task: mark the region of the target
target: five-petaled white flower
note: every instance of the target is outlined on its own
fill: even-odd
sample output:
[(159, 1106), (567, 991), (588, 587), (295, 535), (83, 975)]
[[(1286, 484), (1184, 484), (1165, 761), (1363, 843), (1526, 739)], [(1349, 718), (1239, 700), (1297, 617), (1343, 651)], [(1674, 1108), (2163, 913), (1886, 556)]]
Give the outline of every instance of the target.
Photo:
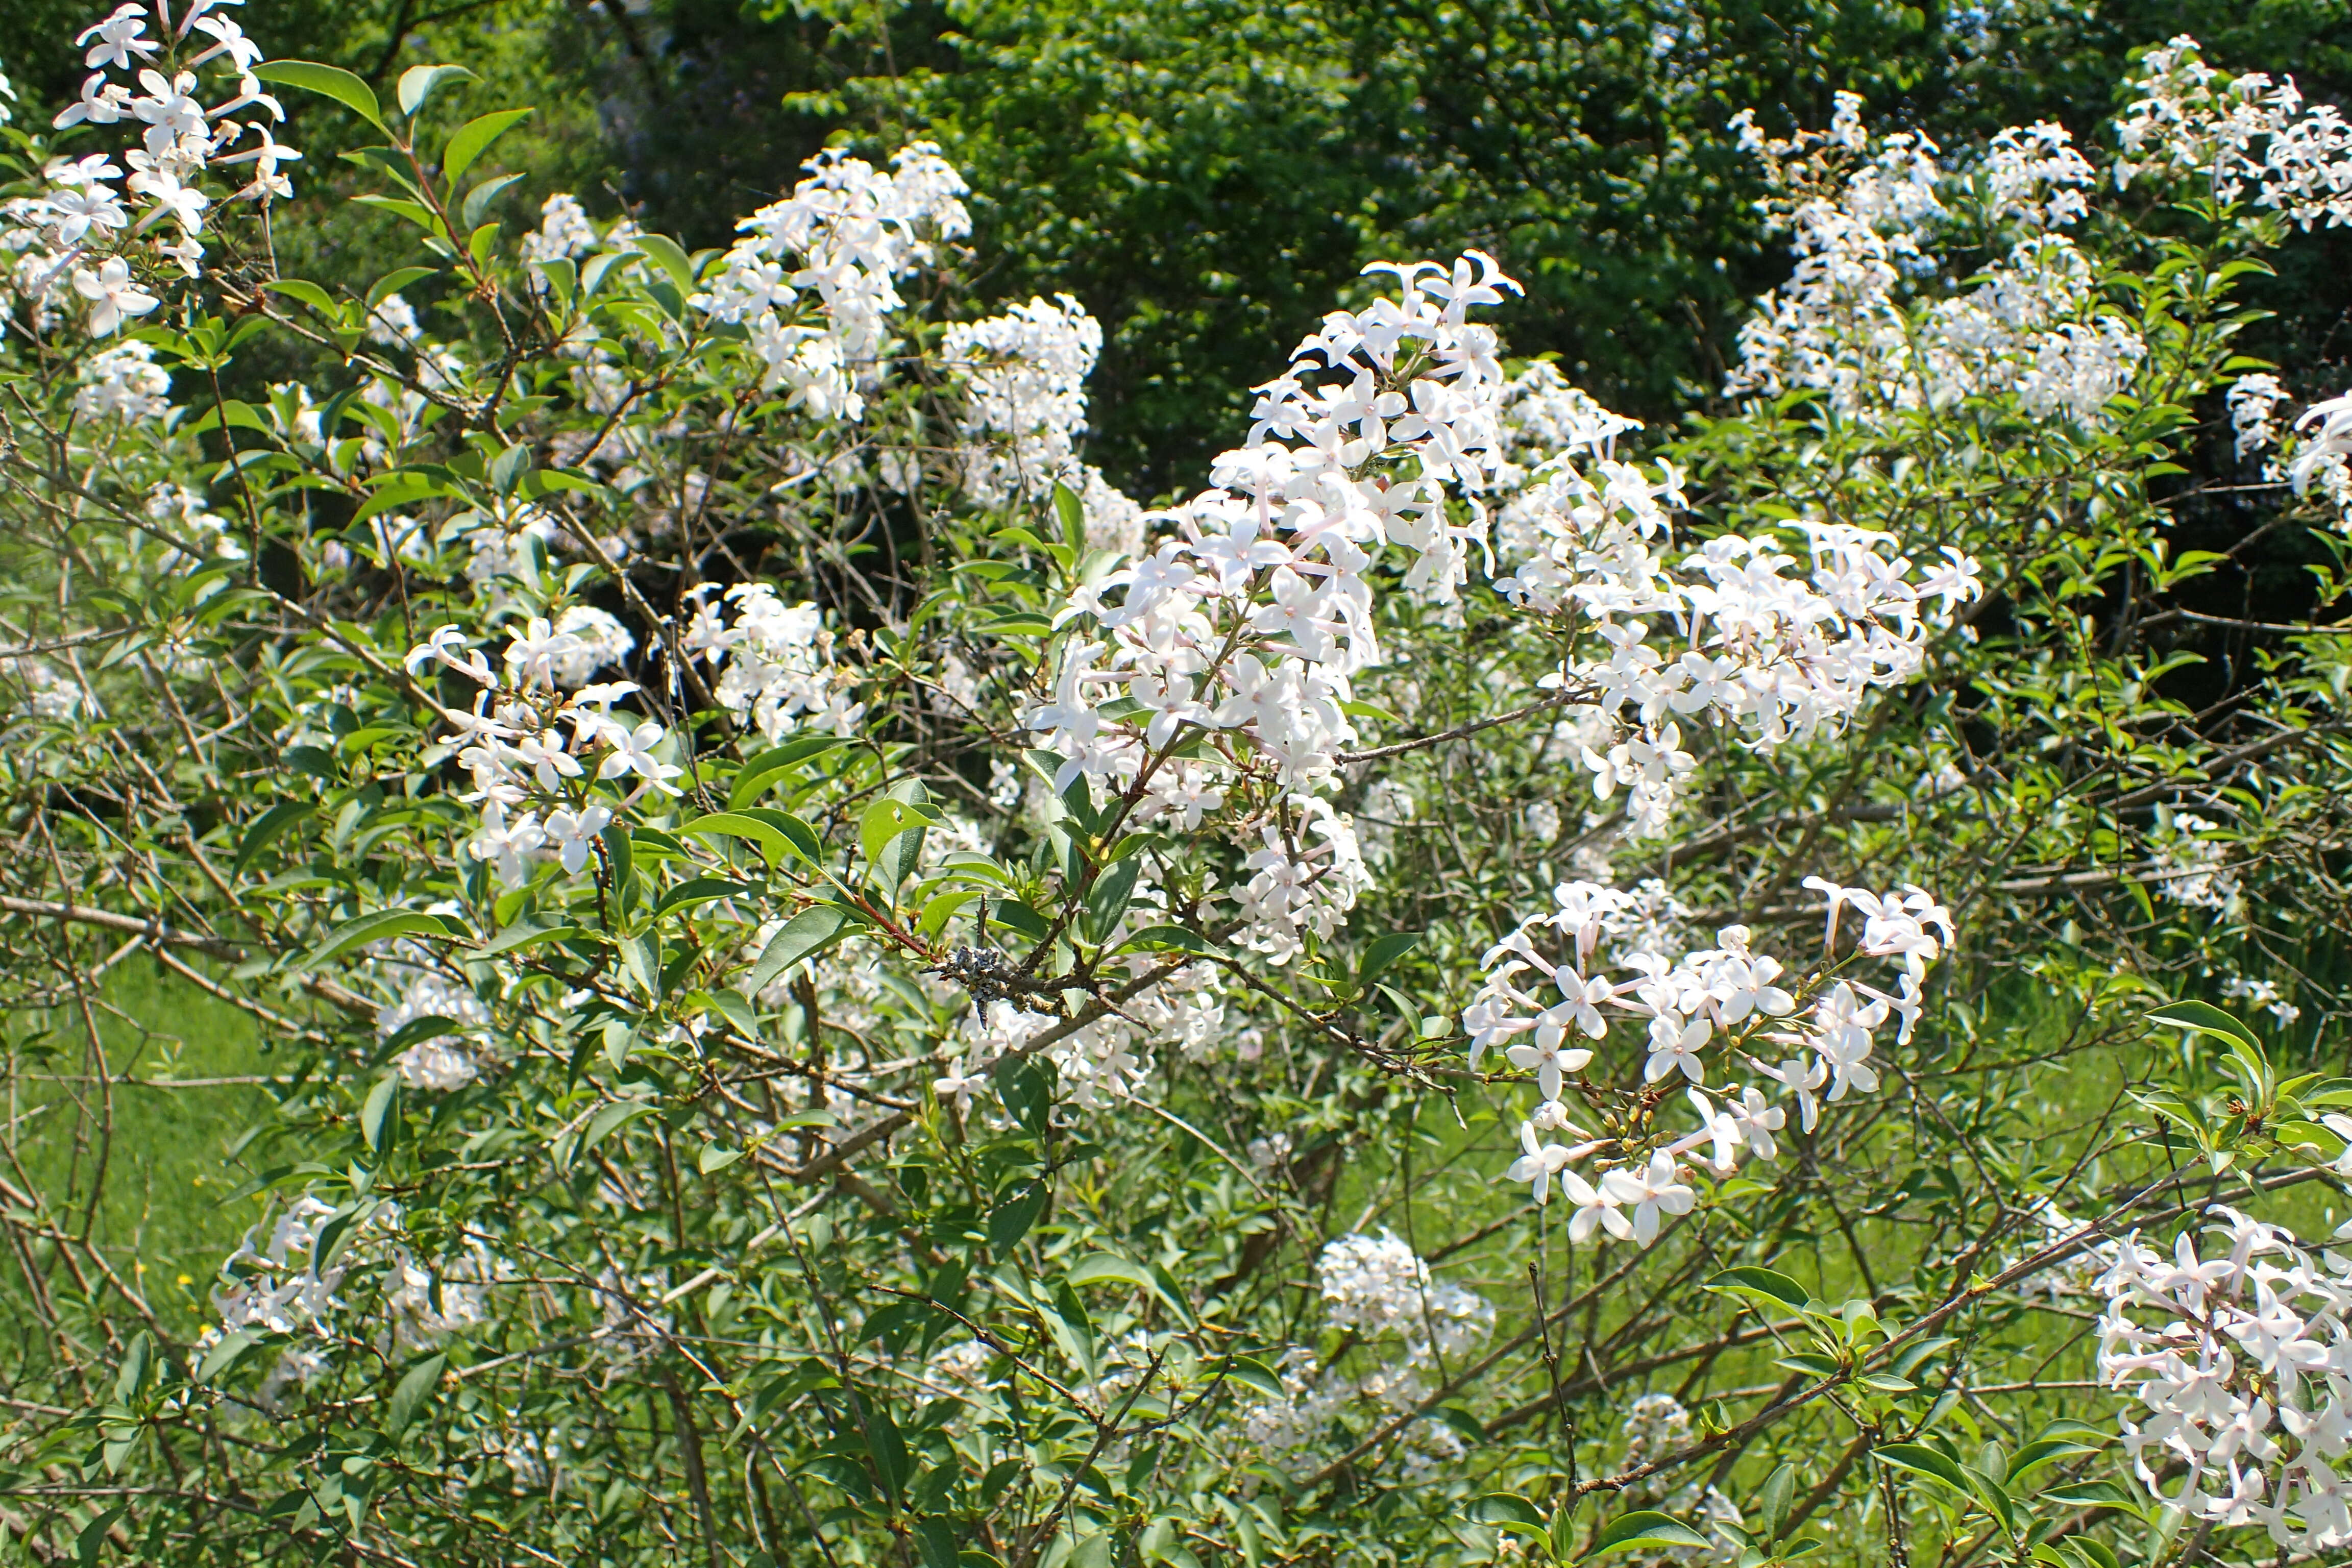
[(560, 861), (568, 874), (578, 874), (587, 863), (595, 840), (614, 820), (612, 812), (605, 805), (593, 803), (577, 810), (559, 809), (550, 813), (543, 826), (548, 847), (558, 850)]
[(159, 308), (160, 299), (141, 289), (131, 275), (127, 262), (119, 257), (107, 258), (97, 269), (77, 268), (73, 276), (74, 289), (90, 302), (90, 330), (95, 336), (113, 334), (126, 317), (143, 315)]
[(1612, 1171), (1603, 1177), (1602, 1189), (1620, 1207), (1630, 1208), (1633, 1237), (1641, 1246), (1649, 1246), (1659, 1234), (1662, 1215), (1689, 1214), (1696, 1203), (1696, 1191), (1677, 1180), (1673, 1160), (1664, 1152), (1654, 1152), (1646, 1167), (1637, 1171), (1628, 1168)]
[(1523, 1069), (1533, 1068), (1538, 1072), (1538, 1084), (1545, 1100), (1558, 1100), (1565, 1074), (1579, 1071), (1591, 1060), (1592, 1051), (1580, 1048), (1561, 1049), (1556, 1030), (1552, 1042), (1546, 1044), (1539, 1034), (1537, 1041), (1511, 1045), (1505, 1053), (1512, 1064)]
[(983, 1069), (967, 1074), (963, 1068), (963, 1057), (960, 1054), (950, 1060), (944, 1076), (934, 1080), (932, 1085), (934, 1095), (942, 1104), (952, 1103), (960, 1116), (969, 1114), (971, 1101), (974, 1093), (986, 1086), (989, 1080)]
[(1539, 1143), (1537, 1131), (1532, 1123), (1522, 1122), (1520, 1142), (1525, 1153), (1507, 1169), (1507, 1179), (1531, 1183), (1534, 1200), (1539, 1205), (1548, 1203), (1551, 1182), (1564, 1172), (1573, 1157), (1569, 1147), (1557, 1143)]
[(616, 722), (607, 724), (603, 736), (613, 749), (599, 766), (597, 778), (608, 781), (635, 772), (649, 785), (671, 796), (682, 793), (667, 781), (683, 774), (685, 769), (661, 762), (653, 752), (667, 733), (660, 724), (648, 721), (640, 723), (632, 731)]

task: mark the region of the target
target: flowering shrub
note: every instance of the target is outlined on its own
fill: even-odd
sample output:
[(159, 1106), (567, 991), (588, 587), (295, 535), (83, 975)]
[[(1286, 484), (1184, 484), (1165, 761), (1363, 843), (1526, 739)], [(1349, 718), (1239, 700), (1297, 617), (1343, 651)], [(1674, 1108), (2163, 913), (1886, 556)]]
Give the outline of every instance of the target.
[[(11, 858), (0, 904), (43, 935), (10, 984), (81, 1030), (103, 1092), (105, 973), (133, 953), (248, 1016), (281, 1052), (233, 1206), (252, 1234), (174, 1301), (75, 1213), (104, 1170), (13, 1193), (28, 1297), (7, 1526), (38, 1548), (175, 1560), (898, 1562), (934, 1567), (1593, 1555), (2097, 1563), (2345, 1545), (2331, 1373), (2342, 1272), (2232, 1208), (2352, 1170), (2352, 1097), (2184, 988), (2262, 1003), (2291, 1027), (2301, 946), (2341, 916), (2344, 647), (2311, 608), (2218, 616), (2196, 594), (2236, 565), (2183, 535), (2293, 530), (2322, 609), (2338, 601), (2352, 414), (2231, 354), (2232, 285), (2352, 179), (2334, 120), (2263, 78), (2221, 84), (2182, 39), (2151, 55), (2112, 158), (2040, 124), (1958, 155), (1841, 109), (1828, 132), (1749, 136), (1796, 268), (1743, 336), (1738, 415), (1654, 439), (1497, 335), (1517, 283), (1488, 254), (1381, 266), (1289, 354), (1198, 493), (1147, 507), (1082, 458), (1099, 327), (1072, 298), (973, 304), (969, 189), (930, 144), (823, 155), (725, 251), (698, 253), (556, 195), (515, 235), (495, 145), (524, 110), (458, 115), (459, 67), (410, 70), (393, 107), (331, 67), (268, 61), (197, 0), (177, 16), (126, 6), (90, 29), (81, 98), (14, 142), (7, 429)], [(299, 154), (275, 138), (294, 106), (372, 125), (367, 202), (415, 226), (417, 261), (352, 293), (277, 271), (268, 225)], [(2264, 638), (2219, 695), (2198, 687), (2205, 631)], [(2195, 1260), (2209, 1215), (2233, 1228), (2228, 1266)]]

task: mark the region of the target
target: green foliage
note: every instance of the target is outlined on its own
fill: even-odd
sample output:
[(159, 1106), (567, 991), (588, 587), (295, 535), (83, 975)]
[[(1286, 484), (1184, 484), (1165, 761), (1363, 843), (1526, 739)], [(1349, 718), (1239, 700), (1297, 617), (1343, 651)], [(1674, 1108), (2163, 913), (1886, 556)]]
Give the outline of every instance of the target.
[[(982, 232), (904, 270), (887, 335), (837, 384), (716, 306), (740, 190), (635, 188), (648, 220), (554, 257), (521, 246), (548, 153), (594, 163), (579, 78), (551, 84), (538, 54), (589, 22), (518, 6), (479, 53), (362, 15), (378, 62), (280, 62), (315, 193), (278, 235), (224, 200), (194, 283), (122, 241), (168, 305), (109, 340), (16, 309), (5, 356), (5, 907), (26, 930), (9, 962), (5, 1494), (11, 1530), (47, 1559), (971, 1564), (1617, 1562), (1704, 1548), (1741, 1563), (2175, 1562), (2178, 1531), (2110, 1443), (2082, 1257), (2126, 1229), (2170, 1237), (2215, 1201), (2326, 1224), (2351, 1093), (2338, 1041), (2219, 984), (2262, 976), (2319, 1016), (2336, 1007), (2347, 783), (2339, 514), (2239, 463), (2223, 414), (2282, 226), (2183, 185), (2086, 222), (2081, 320), (2143, 344), (2112, 397), (2053, 407), (1991, 376), (1939, 397), (1898, 357), (2002, 265), (2003, 215), (1962, 206), (1948, 267), (1904, 280), (1885, 333), (1839, 340), (1869, 374), (1727, 402), (1707, 363), (1767, 267), (1728, 115), (1841, 79), (1975, 116), (2001, 74), (1906, 8), (1657, 18), (1569, 7), (1280, 6), (884, 8), (796, 6), (752, 40), (813, 81), (793, 112), (941, 136), (982, 188)], [(1918, 679), (1873, 687), (1850, 720), (1773, 743), (1702, 705), (1682, 709), (1685, 811), (1646, 837), (1594, 771), (1641, 731), (1597, 704), (1609, 641), (1580, 605), (1529, 606), (1479, 570), (1456, 602), (1368, 561), (1362, 630), (1389, 650), (1340, 692), (1332, 773), (1301, 781), (1266, 731), (1148, 687), (1086, 691), (1105, 603), (1141, 593), (1124, 527), (1075, 467), (989, 497), (970, 478), (1002, 446), (949, 329), (1058, 283), (1111, 317), (1097, 454), (1188, 489), (1302, 331), (1383, 250), (1489, 239), (1536, 284), (1515, 338), (1674, 420), (1576, 471), (1673, 504), (1679, 545), (1796, 552), (1822, 519), (1980, 563), (1988, 594), (1917, 612)], [(1564, 1091), (1595, 1178), (1664, 1165), (1689, 1201), (1638, 1240), (1608, 1239), (1495, 1175), (1538, 1148), (1524, 1059), (1465, 1051), (1508, 939), (1574, 880), (1659, 881), (1645, 942), (1787, 953), (1785, 1007), (1715, 1005), (1708, 1067), (1755, 1085), (1833, 987), (1891, 981), (1855, 908), (1826, 932), (1809, 873), (1856, 889), (1933, 887), (1959, 928), (1909, 967), (1869, 1083), (1790, 1103), (1771, 1159), (1723, 1157), (1622, 1009)], [(2313, 611), (2197, 608), (2256, 581), (2234, 551), (2182, 542), (2221, 513), (2293, 543)], [(1148, 764), (1095, 778), (1036, 714), (1061, 705), (1129, 738)], [(172, 377), (170, 411), (92, 407), (124, 341)], [(1528, 572), (1547, 541), (1454, 493), (1440, 514)], [(1413, 484), (1426, 450), (1366, 441), (1349, 483)], [(602, 617), (633, 639), (562, 675), (558, 627)], [(1340, 1264), (1377, 1247), (1403, 1272), (1363, 1310)], [(1280, 638), (1319, 633), (1285, 616), (1270, 557), (1241, 577)], [(1217, 797), (1160, 803), (1152, 778), (1216, 763)], [(619, 46), (652, 104), (683, 65)], [(2253, 1562), (2267, 1543), (2218, 1530), (2198, 1550)], [(1413, 357), (1376, 393), (1433, 396)], [(1256, 626), (1252, 659), (1300, 652)]]

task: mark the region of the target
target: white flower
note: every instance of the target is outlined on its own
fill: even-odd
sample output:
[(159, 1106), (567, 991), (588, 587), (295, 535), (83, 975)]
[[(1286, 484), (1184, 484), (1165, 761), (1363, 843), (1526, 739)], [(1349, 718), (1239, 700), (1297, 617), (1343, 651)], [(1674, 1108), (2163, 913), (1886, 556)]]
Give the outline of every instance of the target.
[(1533, 1044), (1523, 1043), (1510, 1046), (1505, 1053), (1512, 1064), (1524, 1069), (1531, 1068), (1537, 1069), (1539, 1087), (1546, 1100), (1556, 1100), (1560, 1094), (1564, 1074), (1579, 1071), (1591, 1060), (1592, 1051), (1579, 1048), (1560, 1049), (1555, 1030), (1553, 1042), (1546, 1045), (1540, 1037)]
[(472, 1053), (447, 1037), (436, 1037), (413, 1046), (397, 1057), (395, 1065), (403, 1081), (412, 1088), (450, 1091), (463, 1087), (479, 1076), (479, 1067)]
[(1654, 1242), (1660, 1229), (1662, 1214), (1678, 1215), (1689, 1213), (1696, 1203), (1695, 1190), (1676, 1181), (1674, 1162), (1662, 1152), (1654, 1153), (1646, 1166), (1638, 1172), (1628, 1168), (1610, 1172), (1602, 1178), (1602, 1190), (1618, 1206), (1630, 1207), (1633, 1238), (1644, 1247)]
[(1814, 1005), (1810, 1020), (1818, 1032), (1816, 1048), (1833, 1077), (1826, 1100), (1834, 1102), (1843, 1099), (1851, 1088), (1872, 1093), (1878, 1088), (1877, 1073), (1865, 1063), (1873, 1049), (1872, 1031), (1886, 1018), (1888, 1008), (1885, 1001), (1862, 1002), (1853, 986), (1840, 980)]
[(667, 781), (684, 774), (684, 768), (662, 763), (653, 752), (664, 741), (667, 731), (657, 723), (649, 721), (639, 723), (633, 731), (617, 722), (608, 723), (603, 736), (613, 749), (598, 768), (597, 778), (607, 781), (635, 773), (652, 787), (673, 796), (682, 793)]
[(555, 671), (558, 662), (580, 652), (582, 640), (569, 633), (556, 630), (546, 617), (531, 617), (522, 633), (511, 638), (504, 658), (509, 674), (522, 686), (553, 689), (556, 684)]
[(950, 1060), (944, 1075), (932, 1082), (933, 1093), (943, 1104), (952, 1102), (960, 1115), (968, 1115), (972, 1095), (986, 1087), (989, 1080), (985, 1071), (964, 1072), (962, 1057), (960, 1053)]
[(1661, 1010), (1653, 1016), (1649, 1031), (1649, 1053), (1644, 1068), (1644, 1081), (1655, 1082), (1679, 1069), (1694, 1085), (1705, 1083), (1705, 1067), (1699, 1052), (1711, 1037), (1711, 1025), (1703, 1015), (1686, 1018), (1671, 1010)]
[(76, 45), (88, 44), (94, 37), (99, 41), (90, 45), (85, 60), (87, 67), (129, 70), (133, 54), (142, 60), (153, 58), (158, 46), (145, 37), (146, 7), (128, 0), (104, 20), (83, 30), (75, 39)]
[(1768, 1160), (1777, 1158), (1777, 1144), (1772, 1135), (1784, 1127), (1786, 1111), (1770, 1104), (1758, 1089), (1749, 1086), (1740, 1090), (1738, 1100), (1727, 1102), (1722, 1119), (1727, 1121), (1736, 1141), (1746, 1146), (1754, 1157)]
[(588, 862), (595, 840), (614, 820), (613, 813), (602, 804), (591, 804), (578, 810), (559, 809), (550, 813), (544, 826), (547, 847), (556, 850), (566, 874), (577, 875)]
[(526, 858), (542, 847), (547, 838), (533, 813), (528, 812), (511, 822), (508, 821), (505, 805), (494, 800), (485, 805), (480, 829), (467, 844), (468, 853), (478, 861), (495, 866), (504, 885), (510, 889), (519, 886), (524, 879)]
[(96, 270), (75, 268), (72, 280), (75, 290), (91, 303), (90, 330), (95, 336), (113, 334), (126, 317), (143, 315), (158, 308), (161, 300), (142, 290), (131, 274), (128, 263), (119, 257), (106, 258)]
[(1815, 1093), (1829, 1081), (1829, 1068), (1819, 1058), (1790, 1058), (1773, 1067), (1753, 1061), (1759, 1073), (1780, 1084), (1784, 1091), (1794, 1096), (1799, 1103), (1801, 1128), (1808, 1132), (1812, 1131), (1817, 1124), (1819, 1107)]
[(1532, 1123), (1523, 1122), (1519, 1139), (1525, 1153), (1507, 1169), (1507, 1178), (1512, 1181), (1531, 1183), (1534, 1201), (1540, 1205), (1548, 1203), (1551, 1180), (1564, 1172), (1572, 1156), (1568, 1147), (1556, 1143), (1538, 1143), (1537, 1131)]

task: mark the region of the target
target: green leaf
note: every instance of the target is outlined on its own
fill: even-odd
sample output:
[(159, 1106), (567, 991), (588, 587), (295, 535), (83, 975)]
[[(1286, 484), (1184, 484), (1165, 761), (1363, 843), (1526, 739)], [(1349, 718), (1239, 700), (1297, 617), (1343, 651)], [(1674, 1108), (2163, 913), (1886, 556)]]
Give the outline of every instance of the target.
[(401, 1080), (397, 1073), (386, 1075), (373, 1087), (361, 1110), (361, 1129), (367, 1146), (380, 1157), (384, 1153), (396, 1132), (397, 1124), (394, 1120)]
[(646, 994), (656, 999), (663, 994), (662, 980), (663, 963), (662, 947), (657, 932), (647, 931), (623, 940), (620, 944), (625, 965)]
[(387, 910), (363, 916), (342, 926), (300, 962), (301, 969), (311, 970), (353, 948), (402, 936), (424, 936), (444, 940), (462, 938), (468, 934), (462, 923), (453, 918), (411, 910)]
[(468, 193), (464, 201), (461, 211), (462, 223), (468, 231), (482, 222), (484, 214), (494, 200), (505, 190), (525, 177), (520, 174), (514, 174), (484, 182)]
[(2005, 1488), (1975, 1466), (1960, 1466), (1960, 1469), (1965, 1482), (1987, 1510), (1994, 1515), (2011, 1536), (2019, 1531), (2012, 1500)]
[(535, 111), (529, 108), (492, 112), (469, 121), (454, 134), (445, 150), (442, 163), (444, 178), (454, 184), (498, 137)]
[(287, 802), (272, 807), (261, 816), (247, 831), (232, 863), (229, 876), (232, 882), (241, 876), (255, 857), (287, 828), (316, 810), (315, 802)]
[(614, 1101), (602, 1108), (590, 1121), (580, 1142), (579, 1152), (584, 1153), (593, 1149), (618, 1129), (655, 1112), (659, 1108), (651, 1101)]
[(1263, 1363), (1250, 1357), (1235, 1356), (1226, 1366), (1225, 1376), (1271, 1398), (1282, 1398), (1286, 1392), (1281, 1378)]
[(986, 1227), (990, 1248), (1001, 1256), (1009, 1252), (1027, 1233), (1044, 1209), (1048, 1194), (1044, 1185), (1034, 1183), (1026, 1193), (996, 1205), (990, 1213)]
[(437, 275), (440, 269), (429, 267), (413, 266), (398, 268), (377, 279), (367, 291), (366, 301), (371, 310), (391, 295), (403, 290), (419, 281)]
[(729, 807), (738, 810), (752, 802), (804, 763), (848, 742), (843, 736), (802, 736), (748, 760), (730, 784)]
[(2138, 1511), (2136, 1500), (2126, 1490), (2112, 1482), (2093, 1480), (2063, 1483), (2045, 1489), (2038, 1494), (2041, 1500), (2070, 1507), (2112, 1507)]
[(385, 1428), (391, 1435), (397, 1436), (405, 1430), (437, 1387), (447, 1363), (446, 1353), (437, 1353), (425, 1359), (403, 1375), (388, 1402)]
[(1547, 1522), (1543, 1514), (1528, 1500), (1507, 1492), (1489, 1492), (1473, 1500), (1466, 1510), (1467, 1522), (1529, 1533), (1541, 1539), (1547, 1531)]
[(475, 73), (464, 67), (451, 64), (436, 64), (413, 67), (404, 72), (397, 84), (396, 95), (403, 115), (414, 117), (434, 91), (445, 82), (455, 80), (479, 80)]
[(1393, 932), (1382, 935), (1372, 942), (1366, 950), (1360, 971), (1360, 979), (1369, 984), (1398, 959), (1421, 944), (1424, 932)]
[(1221, 955), (1221, 951), (1203, 936), (1181, 927), (1171, 924), (1153, 925), (1132, 934), (1122, 943), (1118, 951), (1124, 952), (1133, 949), (1171, 950), (1210, 956)]
[(923, 1568), (960, 1568), (961, 1561), (953, 1522), (942, 1518), (931, 1517), (920, 1521), (916, 1529), (917, 1542)]
[(1768, 1543), (1779, 1538), (1791, 1504), (1797, 1475), (1796, 1466), (1785, 1462), (1772, 1472), (1759, 1492), (1756, 1510), (1761, 1540)]
[(326, 315), (340, 317), (340, 308), (334, 299), (321, 286), (305, 279), (269, 279), (264, 286), (270, 291), (298, 300)]
[(1052, 500), (1054, 510), (1061, 531), (1063, 542), (1074, 546), (1082, 546), (1085, 542), (1084, 511), (1080, 498), (1065, 484), (1057, 480), (1054, 486)]
[(489, 466), (488, 478), (495, 491), (502, 496), (511, 495), (524, 475), (530, 470), (532, 452), (527, 445), (518, 444), (509, 447), (496, 458)]
[(567, 925), (541, 925), (527, 921), (508, 928), (494, 940), (472, 951), (471, 957), (487, 958), (551, 942), (563, 942), (599, 935), (591, 929)]
[(1141, 869), (1139, 859), (1131, 858), (1122, 860), (1097, 877), (1088, 890), (1086, 902), (1086, 923), (1088, 939), (1097, 944), (1108, 939), (1126, 911)]
[(731, 898), (759, 897), (761, 890), (750, 884), (726, 879), (704, 877), (692, 879), (673, 888), (662, 895), (654, 911), (656, 919), (673, 910)]
[(127, 1348), (115, 1382), (115, 1395), (117, 1402), (127, 1405), (136, 1399), (146, 1384), (152, 1371), (155, 1346), (152, 1335), (142, 1329), (134, 1336)]
[(2147, 1015), (2150, 1022), (2190, 1030), (2229, 1042), (2238, 1042), (2259, 1052), (2260, 1041), (2244, 1024), (2218, 1007), (2196, 999), (2184, 999), (2166, 1004)]
[(706, 1176), (725, 1169), (743, 1158), (743, 1152), (713, 1142), (705, 1146), (698, 1159), (698, 1169)]
[(1636, 1510), (1613, 1519), (1602, 1529), (1585, 1560), (1633, 1547), (1694, 1547), (1705, 1549), (1713, 1545), (1705, 1535), (1663, 1511)]
[(747, 996), (755, 996), (788, 967), (830, 946), (860, 921), (846, 910), (835, 904), (816, 904), (794, 916), (771, 937), (739, 989)]
[(245, 1330), (236, 1330), (226, 1335), (209, 1349), (196, 1373), (196, 1382), (211, 1385), (234, 1368), (253, 1347), (256, 1342), (253, 1336)]
[(300, 60), (284, 60), (258, 63), (252, 73), (261, 80), (294, 87), (335, 100), (348, 107), (376, 128), (390, 134), (373, 92), (361, 77), (341, 68)]
[(1813, 1304), (1805, 1288), (1785, 1275), (1759, 1267), (1739, 1267), (1718, 1273), (1706, 1282), (1705, 1289), (1738, 1294), (1799, 1312), (1804, 1312)]
[(886, 797), (873, 801), (862, 816), (859, 828), (861, 850), (868, 864), (879, 868), (882, 863), (882, 849), (900, 834), (936, 819), (937, 813), (921, 810), (909, 802)]
[(779, 864), (788, 855), (794, 856), (814, 866), (819, 847), (814, 833), (805, 824), (785, 813), (748, 810), (706, 814), (684, 825), (682, 834), (704, 837), (730, 837), (755, 845), (770, 867)]
[(2009, 1463), (2003, 1479), (2014, 1482), (2033, 1469), (2059, 1459), (2097, 1451), (2095, 1446), (2063, 1437), (2045, 1436), (2025, 1445)]
[(908, 1476), (908, 1451), (896, 1424), (882, 1405), (870, 1400), (864, 1402), (863, 1434), (866, 1447), (887, 1491), (895, 1499), (902, 1497)]
[(1964, 1495), (1971, 1494), (1972, 1490), (1960, 1465), (1955, 1460), (1936, 1448), (1917, 1444), (1893, 1444), (1874, 1450), (1876, 1458), (1892, 1467), (1930, 1478)]
[(83, 1527), (76, 1538), (76, 1556), (82, 1568), (94, 1568), (110, 1533), (125, 1513), (127, 1505), (118, 1505), (97, 1515)]
[(682, 294), (692, 293), (697, 283), (691, 260), (677, 241), (660, 234), (642, 233), (634, 237), (629, 242), (642, 251), (670, 277)]
[(1072, 1286), (1112, 1282), (1131, 1285), (1160, 1300), (1189, 1321), (1192, 1310), (1173, 1298), (1152, 1270), (1134, 1261), (1106, 1252), (1096, 1252), (1079, 1260), (1064, 1276)]

